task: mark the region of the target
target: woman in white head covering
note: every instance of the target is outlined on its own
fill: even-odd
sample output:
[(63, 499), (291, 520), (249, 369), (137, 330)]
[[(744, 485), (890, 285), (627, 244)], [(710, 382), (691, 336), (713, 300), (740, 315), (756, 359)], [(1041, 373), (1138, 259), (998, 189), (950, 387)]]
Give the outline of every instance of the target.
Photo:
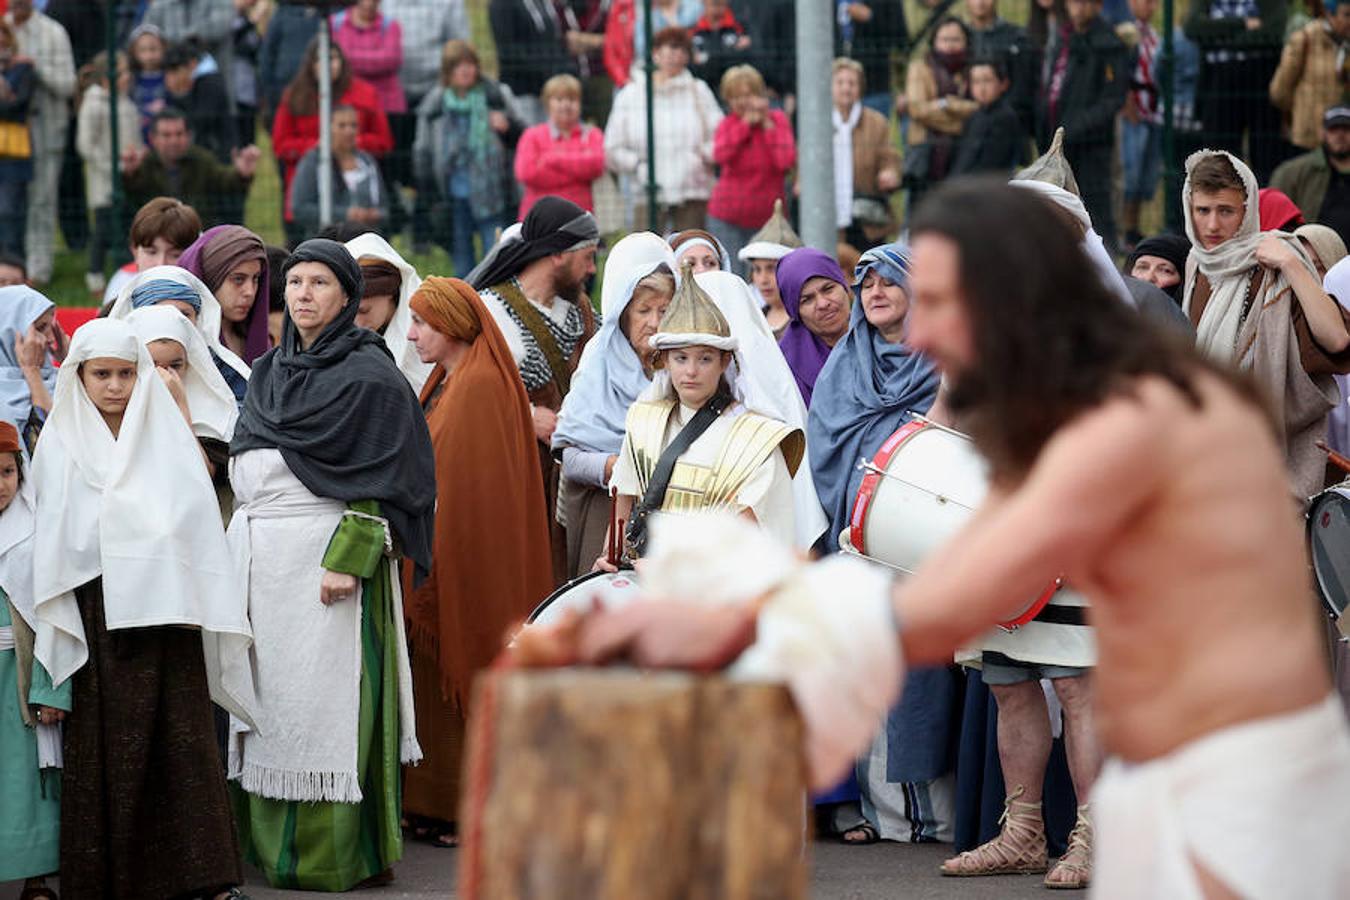
[[(414, 346), (407, 338), (411, 317), (409, 300), (421, 284), (421, 279), (416, 270), (380, 235), (370, 232), (346, 242), (345, 247), (362, 267), (365, 289), (358, 311), (356, 324), (380, 334), (399, 368), (419, 396), (433, 366), (421, 361)], [(393, 285), (387, 274), (389, 267), (397, 273), (398, 285), (396, 290), (389, 290)]]
[[(786, 360), (760, 307), (760, 298), (755, 288), (729, 272), (716, 271), (698, 274), (694, 278), (723, 313), (739, 346), (736, 352), (739, 397), (749, 409), (806, 431), (807, 410)], [(792, 479), (795, 515), (794, 545), (803, 550), (809, 550), (828, 528), (828, 521), (817, 495), (810, 466), (804, 465), (798, 468)]]
[(114, 882), (129, 896), (214, 896), (243, 880), (208, 696), (252, 722), (254, 702), (248, 652), (251, 640), (244, 590), (233, 568), (202, 455), (181, 409), (137, 335), (126, 322), (96, 319), (77, 331), (57, 380), (53, 410), (45, 426), (31, 473), (37, 502), (34, 542), (35, 653), (57, 686), (71, 679), (74, 714), (66, 721), (63, 815), (80, 827), (62, 829), (62, 891), (74, 896), (101, 895)]
[(126, 320), (144, 343), (156, 368), (172, 373), (182, 386), (188, 419), (205, 455), (223, 520), (227, 524), (234, 504), (228, 478), (229, 442), (233, 435), (239, 413), (234, 394), (220, 373), (200, 332), (173, 305), (161, 304), (134, 309)]
[(15, 424), (30, 452), (42, 421), (50, 410), (56, 373), (45, 345), (52, 338), (55, 306), (46, 296), (26, 285), (0, 287), (0, 417)]
[(570, 578), (584, 573), (602, 550), (609, 515), (608, 482), (623, 442), (625, 418), (629, 407), (651, 382), (655, 357), (647, 342), (654, 333), (675, 291), (675, 257), (667, 243), (651, 232), (629, 234), (614, 245), (607, 258), (601, 298), (603, 324), (595, 336), (587, 343), (560, 411), (551, 446), (563, 465), (556, 516), (567, 532), (567, 563)]
[[(803, 460), (805, 444), (803, 431), (754, 408), (757, 396), (752, 380), (742, 376), (736, 352), (740, 345), (723, 313), (692, 276), (691, 265), (685, 264), (676, 294), (649, 345), (659, 353), (658, 368), (651, 385), (628, 411), (624, 441), (610, 481), (619, 494), (617, 514), (629, 522), (625, 535), (625, 556), (629, 561), (643, 555), (649, 518), (657, 512), (678, 513), (725, 507), (749, 518), (782, 541), (792, 544), (796, 531), (792, 478)], [(595, 562), (598, 569), (613, 569), (603, 557)]]
[(147, 306), (172, 305), (187, 317), (197, 328), (210, 351), (213, 361), (238, 402), (242, 403), (251, 369), (241, 358), (222, 343), (220, 337), (222, 312), (218, 300), (205, 284), (190, 272), (177, 266), (157, 266), (139, 273), (123, 286), (108, 314), (109, 319), (125, 319), (136, 309)]

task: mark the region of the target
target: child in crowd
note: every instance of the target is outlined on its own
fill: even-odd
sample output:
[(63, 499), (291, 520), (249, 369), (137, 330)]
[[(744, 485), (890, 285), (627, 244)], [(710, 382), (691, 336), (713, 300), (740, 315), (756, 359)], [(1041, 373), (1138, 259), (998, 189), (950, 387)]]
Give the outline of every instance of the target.
[(980, 106), (968, 119), (951, 172), (953, 176), (987, 171), (1008, 174), (1025, 162), (1027, 141), (1019, 116), (1008, 95), (1010, 82), (1006, 66), (1002, 61), (985, 59), (974, 61), (969, 70), (969, 80), (972, 97)]
[(116, 299), (123, 286), (139, 272), (161, 265), (174, 265), (183, 253), (202, 233), (201, 219), (192, 207), (172, 197), (156, 197), (144, 204), (137, 212), (132, 220), (129, 232), (129, 245), (132, 261), (119, 269), (109, 281), (103, 297), (104, 304), (109, 305)]
[[(112, 184), (114, 157), (111, 147), (111, 116), (106, 52), (100, 52), (81, 71), (82, 92), (79, 104), (76, 147), (85, 164), (85, 184), (87, 205), (94, 213), (94, 231), (89, 247), (89, 264), (85, 283), (92, 295), (99, 296), (106, 289), (105, 264), (109, 249), (122, 256), (117, 238), (126, 231), (125, 220), (116, 223), (112, 206)], [(116, 59), (117, 127), (118, 159), (142, 145), (138, 111), (131, 97), (132, 75), (128, 57), (118, 52)]]
[(165, 107), (167, 94), (163, 61), (167, 45), (159, 29), (152, 25), (141, 25), (131, 33), (128, 44), (134, 78), (132, 96), (140, 115), (141, 139), (148, 139), (149, 131), (153, 117)]
[(0, 790), (5, 800), (0, 805), (0, 882), (25, 878), (23, 897), (55, 897), (44, 879), (58, 870), (59, 851), (61, 737), (59, 723), (71, 708), (70, 681), (55, 690), (46, 669), (34, 659), (32, 547), (34, 528), (34, 503), (31, 487), (25, 480), (18, 431), (9, 421), (0, 421)]

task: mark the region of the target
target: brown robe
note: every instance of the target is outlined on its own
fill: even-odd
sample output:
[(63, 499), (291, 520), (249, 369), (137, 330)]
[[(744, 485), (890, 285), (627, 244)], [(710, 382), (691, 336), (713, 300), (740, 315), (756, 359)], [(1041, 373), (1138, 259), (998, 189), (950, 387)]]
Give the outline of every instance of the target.
[(65, 724), (61, 806), (60, 886), (62, 898), (107, 900), (209, 896), (243, 882), (239, 850), (224, 775), (217, 750), (200, 634), (196, 629), (169, 626), (109, 631), (105, 626), (101, 577), (75, 590), (89, 649), (89, 661), (72, 676), (72, 712)]

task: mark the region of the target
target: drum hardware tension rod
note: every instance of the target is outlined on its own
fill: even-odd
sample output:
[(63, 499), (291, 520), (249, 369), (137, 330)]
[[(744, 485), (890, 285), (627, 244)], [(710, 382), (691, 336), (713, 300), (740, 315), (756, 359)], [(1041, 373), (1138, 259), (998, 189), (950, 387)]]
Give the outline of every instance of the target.
[(972, 511), (974, 507), (962, 503), (946, 495), (894, 475), (878, 467), (871, 461), (863, 459), (856, 465), (860, 470), (874, 474), (887, 479), (893, 480), (933, 497), (940, 503), (944, 504), (948, 503)]
[(907, 413), (911, 418), (922, 423), (966, 440), (970, 440), (969, 435), (941, 423), (935, 421), (916, 411), (908, 410)]

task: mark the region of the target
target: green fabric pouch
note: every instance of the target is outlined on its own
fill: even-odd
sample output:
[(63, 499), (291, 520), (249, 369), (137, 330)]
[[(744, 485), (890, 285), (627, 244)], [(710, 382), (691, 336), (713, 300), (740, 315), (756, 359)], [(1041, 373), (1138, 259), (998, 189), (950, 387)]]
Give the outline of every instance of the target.
[(386, 521), (381, 517), (378, 503), (374, 501), (357, 501), (349, 504), (348, 509), (331, 537), (321, 564), (327, 570), (356, 576), (364, 579), (372, 577), (381, 559), (389, 548), (389, 533)]

